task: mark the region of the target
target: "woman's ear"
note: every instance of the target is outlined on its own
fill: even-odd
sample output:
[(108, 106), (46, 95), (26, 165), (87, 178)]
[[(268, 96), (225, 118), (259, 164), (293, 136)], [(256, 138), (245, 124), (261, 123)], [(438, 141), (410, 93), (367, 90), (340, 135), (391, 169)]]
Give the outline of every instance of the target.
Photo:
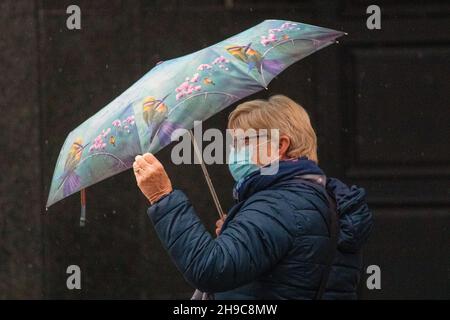
[(290, 139), (289, 137), (285, 135), (281, 135), (279, 141), (279, 156), (281, 160), (288, 158), (287, 156), (287, 152), (290, 146)]

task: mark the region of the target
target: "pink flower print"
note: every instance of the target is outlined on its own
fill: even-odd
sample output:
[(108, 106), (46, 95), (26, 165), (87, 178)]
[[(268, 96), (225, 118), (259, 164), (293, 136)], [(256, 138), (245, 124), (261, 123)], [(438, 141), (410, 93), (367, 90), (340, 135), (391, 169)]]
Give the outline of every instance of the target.
[[(197, 85), (198, 86), (195, 86), (188, 81), (185, 81), (179, 86), (174, 90), (177, 92), (176, 96), (176, 100), (178, 100), (186, 96), (191, 94), (195, 91), (197, 91), (201, 90), (201, 86)], [(190, 81), (193, 79), (196, 81), (194, 83), (198, 81), (199, 77), (198, 73), (197, 75), (196, 73), (193, 78)]]
[(103, 138), (107, 136), (111, 130), (110, 128), (105, 129), (107, 130), (102, 130), (102, 133), (101, 134)]
[(181, 93), (184, 91), (186, 91), (189, 87), (190, 86), (188, 81), (184, 81), (186, 82), (183, 82), (180, 86), (176, 88), (176, 92)]
[(121, 122), (118, 118), (116, 121), (115, 119), (112, 123), (113, 126), (117, 128), (120, 128), (121, 126)]
[(285, 30), (290, 30), (294, 29), (295, 26), (297, 26), (297, 23), (290, 22), (286, 22), (281, 25), (280, 29)]
[(283, 30), (280, 28), (272, 28), (274, 29), (269, 29), (269, 34), (273, 34), (277, 32), (281, 32)]
[(217, 65), (220, 69), (228, 70), (228, 68), (226, 68), (226, 64), (230, 63), (229, 62), (229, 60), (222, 56), (218, 56), (220, 57), (215, 58), (212, 63), (213, 65)]
[(220, 64), (229, 63), (229, 60), (222, 56), (220, 56), (216, 58), (212, 63), (213, 64)]
[[(126, 123), (127, 124), (126, 127), (128, 128), (129, 126), (134, 124), (135, 123), (135, 119), (133, 115), (129, 116), (121, 122), (124, 124)], [(125, 126), (124, 129), (126, 129)]]
[(267, 45), (275, 42), (278, 41), (276, 34), (287, 30), (291, 30), (294, 29), (297, 24), (295, 23), (289, 22), (285, 22), (278, 28), (273, 28), (268, 30), (268, 35), (266, 36), (261, 36), (261, 40), (260, 43), (265, 46), (267, 46)]
[(198, 82), (199, 78), (199, 73), (195, 73), (194, 76), (190, 79), (190, 83), (191, 82), (193, 83)]
[(276, 35), (273, 33), (272, 33), (267, 36), (261, 36), (261, 44), (263, 44), (265, 46), (272, 43), (277, 41)]
[(200, 64), (197, 69), (198, 71), (202, 71), (206, 69), (211, 69), (212, 67), (211, 65), (207, 64)]
[(176, 99), (177, 100), (178, 100), (184, 97), (186, 95), (184, 93), (180, 92), (178, 94), (177, 92)]
[(96, 150), (100, 150), (105, 148), (106, 146), (106, 145), (103, 141), (103, 136), (104, 132), (103, 129), (101, 134), (100, 134), (95, 138), (93, 143), (89, 149), (89, 152), (92, 152)]
[(180, 86), (175, 89), (177, 91), (175, 92), (181, 93), (187, 90), (189, 87), (190, 86), (188, 81), (184, 81), (186, 82), (183, 82)]

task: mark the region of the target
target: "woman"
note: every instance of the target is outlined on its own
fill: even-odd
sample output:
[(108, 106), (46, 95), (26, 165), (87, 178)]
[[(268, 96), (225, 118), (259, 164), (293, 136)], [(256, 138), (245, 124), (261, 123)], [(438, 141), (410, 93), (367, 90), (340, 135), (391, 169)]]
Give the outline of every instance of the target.
[[(355, 299), (361, 268), (361, 247), (368, 237), (372, 226), (372, 216), (364, 199), (365, 191), (354, 186), (350, 188), (337, 179), (327, 178), (318, 165), (316, 136), (306, 112), (301, 106), (285, 96), (277, 95), (267, 100), (253, 100), (240, 105), (229, 115), (229, 129), (254, 129), (258, 133), (264, 130), (279, 129), (277, 140), (271, 135), (263, 142), (247, 137), (240, 146), (238, 136), (229, 165), (230, 171), (237, 182), (234, 189), (236, 204), (229, 212), (224, 222), (218, 222), (217, 238), (213, 238), (205, 229), (185, 194), (179, 190), (173, 190), (170, 180), (160, 162), (152, 155), (137, 156), (133, 166), (138, 186), (151, 203), (148, 213), (160, 238), (177, 266), (189, 283), (204, 292), (214, 293), (216, 299)], [(330, 205), (325, 187), (334, 199), (339, 222), (336, 244), (333, 248)], [(263, 170), (277, 162), (278, 167), (274, 174), (263, 174)], [(251, 147), (249, 152), (241, 152), (242, 145)], [(266, 151), (264, 162), (260, 150)]]

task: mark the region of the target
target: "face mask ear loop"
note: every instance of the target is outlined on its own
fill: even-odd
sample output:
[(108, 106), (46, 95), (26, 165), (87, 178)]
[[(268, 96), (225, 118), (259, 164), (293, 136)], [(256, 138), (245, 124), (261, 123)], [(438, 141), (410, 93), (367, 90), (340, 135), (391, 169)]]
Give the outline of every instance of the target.
[[(275, 162), (278, 161), (280, 161), (280, 155), (278, 154), (277, 158), (272, 160), (267, 164), (261, 167), (264, 167), (270, 165)], [(269, 139), (264, 140), (266, 141), (260, 143), (256, 145), (257, 148), (262, 144), (268, 143), (271, 142), (269, 143), (273, 142)], [(289, 158), (288, 160), (290, 160)]]

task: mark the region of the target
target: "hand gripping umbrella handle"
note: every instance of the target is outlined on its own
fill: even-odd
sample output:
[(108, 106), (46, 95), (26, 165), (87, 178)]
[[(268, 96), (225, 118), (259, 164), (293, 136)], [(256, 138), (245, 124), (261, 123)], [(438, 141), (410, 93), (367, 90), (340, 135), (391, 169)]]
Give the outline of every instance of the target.
[(222, 208), (218, 197), (207, 169), (205, 164), (203, 161), (201, 152), (197, 143), (194, 137), (192, 130), (189, 130), (190, 137), (194, 148), (194, 152), (197, 157), (199, 161), (207, 184), (212, 197), (214, 202), (220, 218), (224, 218), (224, 213)]

